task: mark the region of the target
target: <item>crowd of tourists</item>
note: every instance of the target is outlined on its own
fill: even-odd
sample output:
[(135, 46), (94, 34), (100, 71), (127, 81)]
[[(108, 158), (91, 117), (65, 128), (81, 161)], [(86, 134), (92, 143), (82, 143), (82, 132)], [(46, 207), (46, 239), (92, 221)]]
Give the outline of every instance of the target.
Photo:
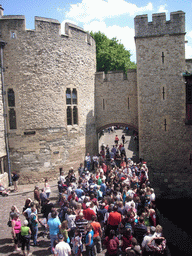
[[(19, 212), (16, 206), (12, 206), (10, 214), (10, 218), (16, 253), (19, 249), (17, 244), (21, 243), (22, 255), (30, 255), (30, 239), (31, 237), (33, 246), (38, 246), (38, 226), (43, 227), (42, 236), (49, 235), (52, 254), (60, 256), (67, 255), (82, 255), (93, 256), (104, 251), (106, 256), (127, 255), (143, 255), (149, 256), (166, 254), (166, 240), (163, 236), (163, 231), (158, 222), (156, 214), (155, 193), (149, 182), (149, 171), (146, 162), (142, 161), (135, 163), (130, 159), (127, 158), (123, 143), (119, 143), (116, 136), (114, 146), (110, 149), (108, 146), (102, 145), (99, 155), (90, 157), (89, 152), (85, 158), (85, 162), (81, 163), (77, 173), (71, 168), (67, 175), (62, 171), (58, 180), (58, 201), (54, 205), (50, 200), (51, 189), (46, 179), (44, 188), (40, 191), (37, 185), (34, 190), (34, 201), (28, 198), (25, 203), (22, 213), (26, 218), (22, 226), (19, 217)], [(25, 247), (27, 250), (27, 254), (25, 252)]]

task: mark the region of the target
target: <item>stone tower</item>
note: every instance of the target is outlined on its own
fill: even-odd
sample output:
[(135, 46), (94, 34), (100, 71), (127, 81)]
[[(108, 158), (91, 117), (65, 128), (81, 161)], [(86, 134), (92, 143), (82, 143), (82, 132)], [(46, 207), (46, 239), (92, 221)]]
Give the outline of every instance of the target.
[(33, 178), (43, 176), (59, 176), (59, 167), (63, 167), (66, 172), (72, 166), (76, 169), (83, 160), (87, 151), (92, 155), (96, 143), (96, 139), (94, 105), (94, 76), (96, 69), (95, 40), (81, 28), (66, 22), (65, 34), (61, 34), (60, 29), (60, 23), (56, 20), (45, 18), (35, 17), (35, 30), (26, 30), (25, 25), (25, 17), (20, 15), (9, 15), (0, 17), (0, 29), (1, 37), (6, 43), (4, 50), (4, 64), (5, 70), (4, 74), (8, 130), (8, 135), (12, 170), (18, 171), (22, 172), (21, 178), (26, 177)]
[(148, 15), (135, 16), (135, 35), (137, 59), (137, 78), (138, 100), (138, 117), (139, 131), (140, 157), (146, 160), (151, 168), (153, 185), (159, 189), (181, 191), (185, 185), (186, 191), (190, 187), (188, 182), (191, 178), (191, 171), (192, 167), (190, 158), (192, 147), (192, 141), (189, 140), (192, 134), (192, 127), (186, 124), (186, 107), (185, 84), (182, 74), (185, 70), (185, 13), (181, 11), (170, 13), (170, 20), (166, 21), (165, 13), (153, 14), (152, 18), (152, 22), (148, 22)]

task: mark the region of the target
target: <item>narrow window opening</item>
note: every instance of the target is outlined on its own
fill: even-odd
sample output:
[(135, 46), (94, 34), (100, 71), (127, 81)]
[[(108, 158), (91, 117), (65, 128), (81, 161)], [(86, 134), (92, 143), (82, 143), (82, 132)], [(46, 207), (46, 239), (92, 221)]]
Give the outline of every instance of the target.
[(11, 32), (11, 38), (14, 38), (12, 39), (16, 38), (16, 36), (15, 32)]
[(129, 100), (129, 96), (128, 98), (128, 110), (130, 107), (129, 103), (130, 104)]
[(68, 106), (67, 109), (67, 125), (72, 125), (72, 111), (70, 106)]
[(162, 57), (161, 55), (162, 59), (162, 64), (164, 64), (165, 56), (163, 51), (162, 53)]
[(105, 100), (103, 98), (103, 110), (105, 110)]
[(15, 107), (15, 97), (13, 89), (8, 89), (8, 106), (11, 107)]
[(72, 95), (73, 104), (77, 104), (77, 91), (78, 90), (74, 89), (73, 88)]
[(66, 94), (66, 104), (69, 105), (71, 104), (71, 90), (68, 88), (67, 87)]
[(9, 111), (9, 121), (10, 129), (16, 129), (16, 113), (14, 109), (12, 108), (10, 108)]
[(87, 42), (90, 46), (91, 44), (91, 38), (90, 34), (87, 33)]
[(35, 135), (36, 133), (36, 131), (27, 131), (29, 132), (24, 132), (24, 135)]
[(165, 88), (163, 86), (163, 93), (162, 91), (163, 99), (164, 101), (165, 99)]
[(164, 119), (164, 123), (165, 131), (167, 130), (167, 124), (166, 119)]
[(78, 110), (76, 106), (74, 106), (73, 111), (73, 124), (78, 124)]

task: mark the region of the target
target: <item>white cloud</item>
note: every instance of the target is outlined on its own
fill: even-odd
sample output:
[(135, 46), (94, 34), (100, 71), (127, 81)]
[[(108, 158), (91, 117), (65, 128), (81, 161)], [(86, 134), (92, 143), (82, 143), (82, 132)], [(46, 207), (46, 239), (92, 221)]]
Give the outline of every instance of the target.
[(65, 24), (66, 22), (71, 23), (75, 25), (79, 25), (77, 23), (72, 20), (66, 19), (68, 20), (64, 20), (61, 24), (61, 34), (65, 34)]
[(191, 59), (192, 57), (192, 47), (190, 45), (186, 44), (185, 47), (185, 58), (187, 59)]
[(127, 26), (123, 27), (118, 26), (116, 25), (110, 26), (106, 26), (105, 22), (103, 21), (94, 21), (92, 22), (84, 25), (84, 30), (89, 31), (97, 32), (100, 31), (106, 35), (110, 39), (115, 37), (124, 45), (127, 50), (130, 50), (130, 52), (133, 56), (131, 58), (132, 61), (135, 61), (135, 43), (134, 39), (135, 33), (134, 29)]
[(188, 31), (190, 32), (187, 32), (187, 37), (188, 37), (192, 38), (192, 31)]
[(168, 13), (168, 12), (167, 8), (166, 10), (167, 4), (163, 4), (165, 5), (160, 5), (158, 11), (158, 13)]
[(191, 47), (192, 43), (192, 31), (191, 31), (187, 32), (187, 33), (185, 37), (186, 42), (185, 47), (185, 58), (188, 59), (192, 58), (192, 45)]
[(74, 19), (80, 22), (84, 22), (87, 23), (93, 20), (97, 20), (101, 21), (105, 19), (105, 18), (109, 18), (125, 14), (130, 14), (128, 15), (133, 16), (139, 13), (142, 13), (146, 11), (151, 11), (153, 10), (153, 6), (151, 2), (149, 2), (146, 6), (140, 7), (139, 7), (135, 4), (130, 3), (124, 0), (92, 0), (82, 0), (82, 2), (80, 3), (75, 4), (71, 4), (70, 9), (66, 14), (66, 17), (70, 19)]

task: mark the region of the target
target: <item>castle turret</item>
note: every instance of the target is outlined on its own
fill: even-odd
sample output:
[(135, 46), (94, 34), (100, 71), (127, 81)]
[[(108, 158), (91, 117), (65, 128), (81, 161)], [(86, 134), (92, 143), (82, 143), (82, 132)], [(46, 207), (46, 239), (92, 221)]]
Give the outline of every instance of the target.
[[(162, 186), (173, 189), (178, 186), (178, 181), (185, 180), (180, 178), (181, 170), (186, 170), (190, 168), (190, 151), (192, 147), (192, 143), (187, 139), (192, 135), (191, 127), (186, 127), (185, 120), (186, 115), (185, 94), (185, 86), (182, 74), (185, 69), (185, 13), (181, 11), (170, 13), (170, 20), (166, 21), (165, 13), (153, 14), (152, 18), (152, 22), (148, 22), (147, 15), (136, 16), (135, 21), (135, 35), (137, 58), (138, 107), (139, 121), (139, 131), (140, 157), (145, 159), (155, 172), (153, 179), (155, 186), (160, 187)], [(173, 179), (173, 171), (176, 179)], [(163, 174), (167, 175), (165, 180)]]

